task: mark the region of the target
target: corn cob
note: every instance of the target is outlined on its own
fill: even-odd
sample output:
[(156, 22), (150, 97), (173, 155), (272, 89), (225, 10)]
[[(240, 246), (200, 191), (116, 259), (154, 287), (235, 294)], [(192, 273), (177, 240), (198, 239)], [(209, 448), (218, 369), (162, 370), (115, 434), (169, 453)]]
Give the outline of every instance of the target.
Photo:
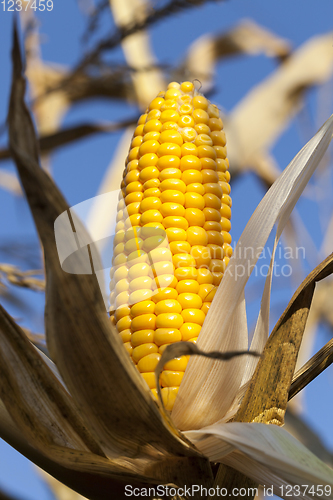
[[(219, 110), (194, 88), (191, 82), (177, 83), (173, 82), (151, 102), (150, 106), (140, 118), (132, 140), (121, 185), (110, 284), (111, 317), (130, 356), (155, 396), (156, 392), (154, 370), (166, 346), (180, 340), (196, 342), (199, 333), (232, 252), (230, 230), (231, 207), (229, 163), (226, 157), (225, 136)], [(163, 401), (168, 410), (172, 409), (188, 360), (185, 356), (167, 362), (160, 378)]]

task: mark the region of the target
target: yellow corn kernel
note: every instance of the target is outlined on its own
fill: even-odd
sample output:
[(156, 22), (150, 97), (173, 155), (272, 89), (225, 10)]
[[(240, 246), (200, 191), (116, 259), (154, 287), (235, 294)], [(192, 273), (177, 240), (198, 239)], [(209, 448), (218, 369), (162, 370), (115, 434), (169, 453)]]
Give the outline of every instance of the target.
[(130, 329), (127, 329), (120, 332), (119, 332), (121, 339), (124, 342), (122, 343), (130, 342), (132, 334)]
[(140, 372), (154, 372), (155, 369), (161, 357), (161, 355), (157, 353), (152, 353), (147, 355), (140, 359), (137, 366)]
[(200, 309), (193, 309), (187, 308), (189, 309), (184, 309), (181, 313), (185, 324), (186, 323), (194, 323), (199, 325), (202, 326), (205, 318), (205, 316), (204, 312)]
[(199, 334), (202, 326), (196, 323), (184, 322), (180, 329), (180, 332), (182, 336), (182, 340), (184, 341), (188, 341), (194, 337), (197, 337)]
[(155, 310), (155, 314), (158, 315), (163, 313), (172, 312), (181, 313), (182, 309), (182, 307), (178, 300), (173, 299), (166, 299), (168, 300), (163, 300), (158, 302), (156, 305)]
[(156, 344), (154, 343), (143, 343), (145, 344), (141, 344), (133, 349), (132, 353), (132, 357), (134, 361), (137, 365), (140, 359), (149, 354), (156, 353), (158, 352), (158, 348)]
[[(178, 313), (160, 313), (156, 318), (156, 329), (163, 328), (178, 329), (182, 326), (183, 322), (183, 320), (182, 316)], [(156, 338), (156, 333), (155, 336)]]
[(201, 172), (197, 170), (193, 170), (189, 169), (190, 170), (185, 170), (182, 174), (181, 178), (185, 183), (187, 186), (187, 192), (193, 192), (188, 190), (188, 185), (193, 184), (199, 184), (201, 185), (203, 181), (203, 177)]
[(165, 364), (164, 367), (165, 370), (175, 371), (179, 371), (184, 372), (187, 366), (188, 362), (188, 360), (186, 356), (181, 356), (181, 357), (173, 359)]
[[(180, 293), (178, 297), (178, 301), (183, 309), (192, 308), (196, 309), (200, 309), (202, 306), (202, 301), (199, 295), (193, 293)], [(200, 295), (200, 286), (199, 288), (199, 293)]]
[(208, 243), (208, 238), (207, 231), (205, 231), (202, 227), (198, 226), (191, 226), (186, 230), (187, 240), (191, 246), (196, 245), (207, 245)]
[(146, 328), (154, 330), (156, 325), (156, 315), (154, 314), (143, 314), (138, 316), (137, 316), (132, 320), (131, 327), (132, 331), (134, 332), (138, 330), (142, 330)]
[(160, 376), (160, 380), (162, 387), (179, 387), (182, 379), (184, 375), (184, 372), (179, 372), (167, 370), (164, 370)]
[(194, 225), (202, 227), (204, 224), (206, 219), (204, 214), (203, 211), (197, 208), (186, 208), (185, 213), (185, 217), (188, 223), (188, 226), (194, 226)]
[(199, 183), (192, 183), (188, 185), (187, 186), (186, 191), (189, 192), (195, 192), (202, 195), (206, 192), (205, 191), (203, 185)]
[(156, 382), (155, 373), (153, 372), (142, 372), (141, 375), (147, 384), (150, 389), (156, 389)]
[(177, 342), (182, 340), (182, 336), (179, 329), (175, 328), (168, 327), (162, 327), (156, 329), (154, 337), (154, 342), (159, 346), (172, 343)]
[(146, 329), (144, 330), (139, 330), (133, 333), (131, 333), (131, 343), (133, 347), (136, 347), (140, 345), (149, 343), (153, 343), (155, 331)]
[(198, 281), (189, 279), (187, 280), (182, 280), (177, 283), (176, 289), (178, 293), (178, 294), (185, 293), (192, 293), (196, 294), (199, 290), (199, 285)]
[(179, 389), (179, 386), (175, 387), (168, 387), (162, 388), (161, 392), (162, 396), (163, 403), (166, 410), (171, 411), (174, 405), (175, 400)]

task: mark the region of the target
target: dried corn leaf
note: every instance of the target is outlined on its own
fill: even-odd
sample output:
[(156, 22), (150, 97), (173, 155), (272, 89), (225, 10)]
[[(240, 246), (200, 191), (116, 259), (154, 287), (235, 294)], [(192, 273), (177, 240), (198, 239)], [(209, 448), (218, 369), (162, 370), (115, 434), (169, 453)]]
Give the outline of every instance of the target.
[[(92, 64), (99, 64), (103, 53), (108, 50), (112, 50), (128, 37), (140, 31), (145, 30), (151, 25), (159, 21), (164, 19), (168, 16), (174, 15), (187, 9), (202, 5), (204, 2), (208, 3), (208, 0), (170, 0), (159, 7), (156, 3), (152, 6), (146, 5), (145, 9), (141, 11), (139, 16), (134, 16), (132, 22), (119, 27), (111, 36), (99, 42), (93, 50), (84, 56), (78, 67), (79, 71), (80, 70)], [(96, 10), (97, 15), (108, 5), (106, 1), (98, 6)], [(90, 30), (88, 27), (88, 35)], [(95, 21), (93, 18), (93, 24)]]
[(48, 90), (58, 87), (67, 75), (67, 71), (63, 66), (43, 62), (40, 55), (38, 28), (35, 20), (30, 18), (35, 16), (33, 10), (29, 8), (26, 12), (23, 8), (21, 12), (21, 17), (28, 16), (30, 17), (23, 22), (29, 26), (33, 25), (36, 29), (29, 29), (25, 38), (26, 58), (26, 63), (27, 67), (26, 72), (29, 83), (30, 97), (34, 103), (33, 108), (37, 126), (39, 133), (44, 135), (54, 133), (58, 128), (60, 123), (70, 104), (70, 101), (67, 94), (61, 89), (51, 92)]
[(86, 430), (68, 394), (43, 362), (36, 350), (30, 343), (24, 334), (0, 305), (0, 396), (12, 418), (27, 440), (43, 453), (51, 458), (53, 451), (48, 446), (55, 445), (93, 452), (103, 456), (102, 452)]
[(35, 103), (33, 109), (35, 116), (38, 130), (40, 134), (49, 134), (57, 130), (61, 119), (70, 104), (65, 92), (59, 91), (48, 93), (48, 89), (58, 86), (63, 79), (66, 73), (65, 69), (59, 66), (47, 64), (42, 61), (38, 28), (39, 26), (35, 16), (35, 12), (28, 2), (24, 0), (20, 15), (23, 29), (25, 33), (25, 37), (24, 41), (27, 67), (26, 72), (29, 83), (30, 96)]
[(288, 41), (278, 36), (250, 20), (242, 20), (236, 27), (225, 33), (214, 35), (209, 34), (199, 37), (191, 46), (185, 60), (177, 71), (177, 76), (181, 74), (181, 79), (185, 78), (190, 80), (199, 79), (202, 85), (203, 92), (206, 92), (212, 88), (215, 71), (216, 66), (220, 59), (243, 54), (253, 55), (264, 54), (268, 57), (277, 57), (281, 59), (288, 56), (291, 49)]
[(293, 378), (292, 383), (290, 387), (289, 394), (289, 400), (293, 397), (313, 380), (321, 373), (332, 364), (333, 360), (333, 338), (321, 349), (304, 365), (296, 372)]
[(332, 254), (311, 272), (296, 291), (285, 311), (279, 320), (267, 342), (262, 357), (259, 361), (255, 372), (234, 421), (273, 423), (281, 426), (284, 421), (284, 415), (286, 410), (289, 390), (295, 369), (298, 352), (302, 338), (311, 304), (316, 282), (321, 280), (333, 273), (333, 254)]
[(319, 437), (315, 432), (301, 417), (291, 410), (288, 405), (288, 409), (285, 415), (285, 424), (284, 429), (305, 445), (309, 450), (328, 465), (332, 467), (333, 465), (333, 453), (330, 452), (323, 441)]
[(16, 175), (10, 172), (3, 170), (1, 171), (0, 172), (0, 187), (5, 190), (6, 190), (15, 195), (21, 195), (22, 193), (21, 187), (19, 183)]
[(8, 281), (9, 283), (20, 287), (27, 288), (37, 291), (43, 291), (45, 288), (45, 284), (44, 280), (37, 279), (34, 276), (42, 272), (38, 270), (22, 271), (15, 266), (10, 264), (0, 263), (0, 283), (4, 279)]
[(331, 76), (333, 69), (332, 32), (311, 39), (290, 55), (276, 71), (253, 89), (236, 105), (226, 122), (226, 134), (228, 138), (228, 148), (230, 161), (235, 171), (242, 171), (247, 168), (262, 172), (262, 161), (267, 157), (267, 153), (286, 126), (302, 105), (302, 101), (305, 91), (314, 86), (325, 83)]
[[(316, 288), (308, 318), (297, 360), (296, 369), (300, 374), (300, 369), (306, 369), (305, 366), (309, 367), (309, 362), (314, 361), (314, 357), (309, 361), (314, 351), (317, 330), (320, 323), (324, 323), (331, 329), (333, 324), (332, 309), (332, 280), (330, 276), (329, 278), (316, 284)], [(304, 378), (305, 385), (304, 386), (301, 377), (297, 382), (294, 374), (292, 388), (289, 394), (290, 402), (288, 407), (299, 413), (303, 412), (305, 400), (305, 391), (300, 392), (307, 384)], [(313, 379), (309, 378), (308, 383)], [(315, 379), (315, 369), (313, 372)], [(297, 394), (297, 398), (292, 397)]]
[[(69, 390), (82, 412), (82, 416), (91, 431), (108, 454), (144, 455), (164, 451), (182, 455), (196, 455), (194, 448), (183, 441), (175, 427), (162, 416), (145, 383), (132, 363), (119, 338), (106, 315), (95, 274), (67, 274), (61, 269), (55, 244), (54, 223), (58, 216), (68, 210), (68, 205), (59, 191), (47, 174), (39, 168), (36, 138), (29, 113), (24, 103), (25, 81), (23, 77), (18, 41), (16, 33), (14, 39), (13, 60), (14, 68), (9, 118), (11, 147), (18, 169), (44, 248), (46, 264), (47, 293), (46, 310), (46, 331), (49, 350)], [(86, 246), (77, 253), (77, 265), (83, 269), (91, 269)], [(63, 227), (62, 236), (66, 239), (73, 236), (68, 218), (68, 228)], [(86, 242), (90, 240), (78, 223), (76, 230), (82, 234)]]
[(54, 133), (58, 128), (62, 118), (67, 111), (70, 104), (70, 100), (66, 92), (61, 89), (49, 92), (49, 89), (58, 87), (64, 79), (66, 75), (66, 69), (40, 61), (34, 61), (27, 65), (27, 76), (30, 84), (31, 92), (31, 97), (34, 103), (33, 106), (34, 115), (35, 115), (39, 133), (45, 135)]
[[(141, 475), (134, 470), (133, 465), (129, 460), (127, 468), (95, 455), (70, 450), (72, 457), (72, 464), (66, 463), (68, 456), (68, 450), (63, 448), (57, 447), (53, 447), (54, 455), (53, 459), (49, 458), (28, 443), (15, 425), (7, 411), (3, 403), (0, 398), (0, 435), (6, 442), (30, 460), (64, 484), (78, 492), (91, 500), (105, 500), (110, 498), (110, 491), (120, 500), (124, 500), (127, 498), (124, 493), (126, 484), (130, 484), (134, 487), (141, 488), (155, 486), (162, 483), (160, 480)], [(61, 463), (64, 458), (66, 466)]]
[[(126, 60), (128, 65), (136, 71), (131, 74), (137, 102), (141, 108), (145, 108), (147, 104), (156, 96), (159, 91), (165, 87), (165, 83), (161, 71), (156, 66), (157, 62), (151, 48), (148, 34), (142, 30), (125, 38), (122, 42), (122, 46)], [(122, 28), (146, 17), (146, 12), (149, 2), (140, 0), (123, 0), (120, 2), (117, 0), (110, 0), (110, 4), (114, 20), (118, 27)]]

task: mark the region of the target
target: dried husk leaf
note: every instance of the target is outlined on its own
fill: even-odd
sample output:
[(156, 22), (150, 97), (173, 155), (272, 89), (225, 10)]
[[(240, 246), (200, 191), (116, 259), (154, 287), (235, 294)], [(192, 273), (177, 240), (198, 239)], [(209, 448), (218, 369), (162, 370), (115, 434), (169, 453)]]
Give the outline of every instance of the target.
[[(241, 384), (244, 362), (241, 358), (229, 360), (228, 364), (212, 360), (195, 357), (190, 359), (178, 393), (172, 413), (172, 417), (179, 429), (197, 429), (209, 422), (215, 422), (221, 419), (229, 409)], [(200, 335), (197, 342), (198, 347), (204, 351), (216, 350), (222, 352), (243, 351), (248, 348), (248, 340), (244, 291), (237, 289), (219, 298), (220, 286), (211, 305), (214, 313), (207, 315), (202, 329), (205, 333), (200, 343)], [(225, 316), (230, 309), (230, 315)], [(221, 283), (226, 280), (226, 275)]]
[[(38, 148), (31, 119), (24, 103), (25, 82), (23, 77), (17, 35), (15, 35), (13, 54), (14, 69), (9, 119), (11, 149), (44, 247), (47, 285), (46, 318), (46, 328), (49, 350), (70, 392), (79, 408), (86, 423), (107, 454), (113, 456), (119, 453), (135, 456), (167, 451), (179, 455), (196, 455), (194, 447), (183, 441), (174, 426), (163, 417), (144, 382), (130, 360), (119, 337), (107, 318), (95, 275), (80, 275), (64, 273), (60, 266), (55, 244), (54, 221), (62, 213), (68, 209), (68, 205), (48, 175), (38, 167)], [(79, 252), (79, 265), (84, 256)]]
[(272, 332), (265, 346), (262, 357), (259, 361), (255, 372), (234, 421), (273, 423), (281, 426), (284, 422), (284, 415), (287, 405), (289, 391), (295, 369), (298, 352), (302, 338), (311, 304), (316, 282), (333, 273), (333, 254), (332, 254), (310, 273), (297, 290)]
[[(244, 293), (244, 288), (261, 252), (276, 221), (279, 221), (271, 263), (272, 268), (274, 261), (274, 251), (283, 228), (287, 222), (291, 212), (313, 172), (318, 165), (331, 140), (333, 128), (333, 118), (332, 116), (295, 157), (266, 194), (249, 221), (238, 242), (233, 256), (228, 265), (227, 270), (215, 296), (199, 336), (197, 343), (200, 349), (207, 351), (213, 349), (223, 351), (247, 349), (247, 328)], [(257, 361), (251, 358), (245, 368), (234, 360), (230, 361), (227, 371), (225, 364), (212, 361), (194, 358), (189, 361), (172, 414), (177, 426), (181, 429), (197, 429), (222, 419), (234, 400), (238, 389), (251, 378)], [(257, 352), (262, 352), (268, 336), (269, 300), (271, 277), (271, 272), (267, 278), (256, 332), (250, 349)], [(251, 250), (249, 257), (247, 249)]]
[[(296, 364), (297, 357), (312, 300), (316, 282), (326, 277), (333, 272), (333, 253), (307, 277), (295, 293), (286, 310), (281, 317), (269, 338), (266, 344), (262, 357), (258, 362), (257, 368), (253, 376), (233, 422), (261, 422), (265, 424), (283, 425), (287, 404), (289, 390)], [(224, 466), (220, 466), (216, 480), (224, 472)]]
[[(217, 424), (195, 431), (186, 431), (186, 435), (196, 444), (198, 448), (214, 462), (221, 462), (237, 470), (261, 484), (267, 487), (274, 486), (274, 494), (288, 500), (288, 489), (284, 489), (284, 495), (278, 487), (288, 485), (328, 485), (333, 486), (333, 471), (306, 448), (283, 429), (277, 426), (258, 423), (247, 423), (233, 422), (225, 424)], [(301, 496), (309, 500), (314, 497), (309, 493)]]

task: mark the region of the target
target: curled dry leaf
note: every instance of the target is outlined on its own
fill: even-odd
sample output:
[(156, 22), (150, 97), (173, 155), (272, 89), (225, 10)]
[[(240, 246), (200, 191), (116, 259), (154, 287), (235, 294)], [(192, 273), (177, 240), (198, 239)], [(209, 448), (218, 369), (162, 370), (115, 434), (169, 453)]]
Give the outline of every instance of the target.
[[(60, 480), (78, 490), (89, 494), (89, 498), (105, 498), (103, 492), (106, 487), (119, 489), (119, 495), (123, 493), (125, 484), (153, 484), (157, 481), (136, 473), (134, 465), (128, 466), (105, 458), (104, 454), (85, 427), (71, 398), (46, 365), (36, 350), (29, 342), (21, 330), (4, 310), (0, 307), (0, 424), (1, 436), (17, 449)], [(95, 483), (99, 477), (100, 484), (98, 488)]]

